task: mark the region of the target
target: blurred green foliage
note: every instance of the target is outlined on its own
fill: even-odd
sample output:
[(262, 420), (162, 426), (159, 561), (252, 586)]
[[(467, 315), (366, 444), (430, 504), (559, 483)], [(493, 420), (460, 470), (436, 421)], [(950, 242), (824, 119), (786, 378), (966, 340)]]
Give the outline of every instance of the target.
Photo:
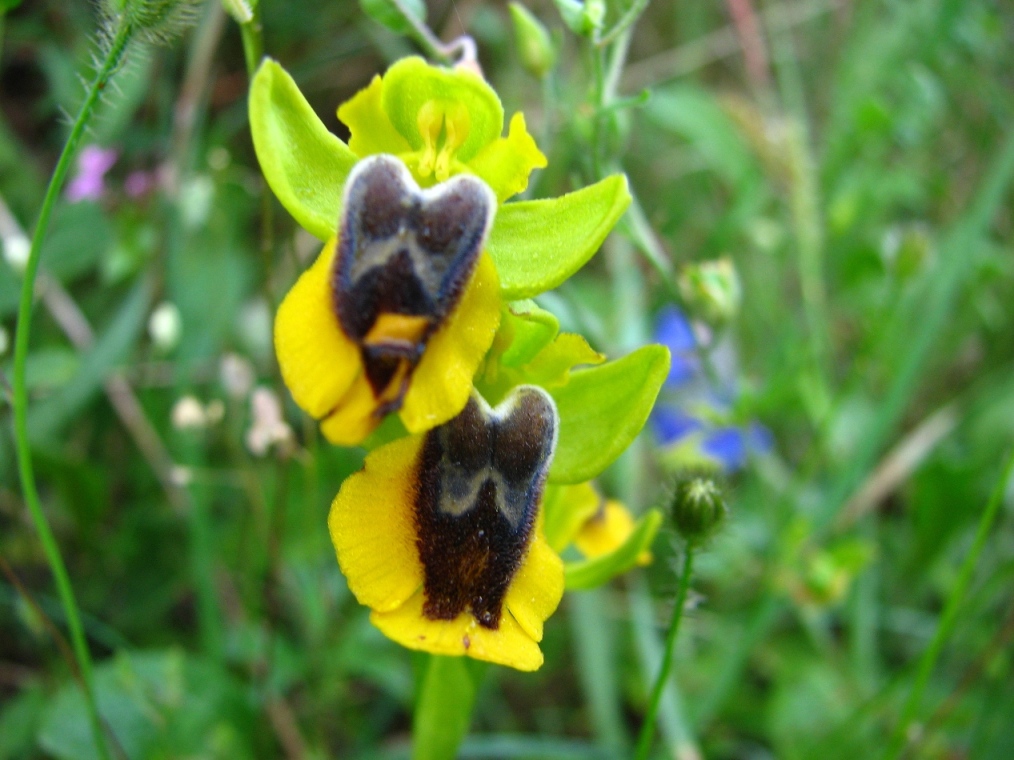
[[(552, 35), (556, 66), (540, 81), (524, 71), (505, 3), (428, 3), (428, 23), (451, 39), (466, 27), (508, 112), (522, 109), (551, 165), (538, 175), (531, 198), (553, 197), (624, 169), (635, 205), (590, 265), (539, 305), (613, 359), (650, 340), (653, 315), (678, 297), (682, 266), (729, 256), (742, 285), (742, 306), (721, 337), (735, 349), (732, 422), (762, 421), (776, 443), (732, 478), (729, 524), (698, 557), (692, 608), (677, 643), (675, 678), (662, 704), (659, 757), (847, 758), (880, 754), (893, 728), (1011, 440), (1014, 416), (1012, 150), (1014, 16), (1004, 3), (958, 0), (651, 3), (635, 27), (625, 54), (602, 61), (592, 42), (569, 31), (598, 6), (544, 1), (525, 5)], [(407, 751), (418, 663), (374, 630), (345, 586), (324, 527), (328, 504), (362, 454), (325, 445), (286, 397), (273, 363), (270, 326), (275, 304), (317, 249), (265, 190), (246, 122), (247, 75), (239, 32), (213, 3), (181, 42), (132, 58), (108, 93), (88, 139), (119, 154), (100, 199), (59, 205), (46, 245), (29, 370), (34, 453), (45, 505), (68, 563), (97, 660), (98, 701), (121, 752), (129, 757), (404, 757)], [(605, 589), (572, 595), (547, 625), (544, 668), (532, 675), (488, 668), (462, 757), (625, 757), (659, 661), (660, 629), (675, 591), (673, 541), (664, 529), (650, 569)], [(53, 630), (64, 626), (43, 557), (20, 500), (5, 380), (0, 408), (0, 557), (11, 572), (0, 577), (0, 758), (91, 757), (83, 703)], [(93, 3), (42, 1), (5, 10), (0, 67), (0, 194), (14, 221), (0, 224), (5, 254), (34, 222), (46, 181), (82, 92), (100, 19)], [(1014, 530), (1008, 498), (921, 704), (910, 757), (1007, 758), (1013, 751)], [(284, 64), (327, 127), (345, 138), (334, 108), (413, 45), (350, 4), (263, 1), (265, 51)], [(244, 441), (253, 421), (249, 395), (221, 366), (225, 354), (238, 355), (284, 403), (296, 446), (255, 457)], [(603, 489), (641, 513), (664, 502), (668, 473), (648, 433), (603, 477)], [(145, 329), (154, 306), (175, 303), (183, 320), (179, 345), (159, 352)], [(0, 262), (0, 326), (11, 336), (20, 277), (5, 260)], [(208, 412), (200, 425), (174, 424), (174, 408), (189, 394)], [(608, 31), (628, 6), (617, 0), (595, 24)], [(125, 408), (110, 381), (125, 381), (139, 405)], [(752, 7), (760, 37), (736, 14)], [(67, 335), (87, 322), (89, 341)]]

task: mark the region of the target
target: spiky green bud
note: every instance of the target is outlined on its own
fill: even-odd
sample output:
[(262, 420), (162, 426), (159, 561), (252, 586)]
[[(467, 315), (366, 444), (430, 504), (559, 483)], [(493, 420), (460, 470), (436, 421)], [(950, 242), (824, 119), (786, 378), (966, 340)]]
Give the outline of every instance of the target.
[(679, 480), (675, 487), (671, 507), (672, 518), (677, 531), (688, 542), (699, 543), (715, 533), (726, 517), (728, 510), (722, 491), (712, 478), (701, 476), (691, 476)]
[(688, 306), (694, 314), (710, 324), (717, 326), (725, 324), (734, 318), (738, 312), (742, 297), (742, 289), (738, 275), (731, 259), (725, 256), (724, 258), (692, 264), (684, 268), (679, 281), (680, 290)]

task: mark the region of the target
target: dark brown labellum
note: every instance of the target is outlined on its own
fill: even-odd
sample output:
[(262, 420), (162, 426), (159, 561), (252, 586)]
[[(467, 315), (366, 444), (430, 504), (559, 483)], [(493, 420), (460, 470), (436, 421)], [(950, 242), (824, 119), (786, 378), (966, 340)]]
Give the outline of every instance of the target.
[(425, 615), (432, 619), (451, 620), (468, 609), (484, 628), (498, 629), (506, 592), (525, 555), (556, 442), (558, 422), (555, 406), (546, 392), (533, 386), (521, 386), (494, 410), (475, 394), (459, 416), (427, 433), (420, 453), (418, 489), (415, 506), (417, 545), (424, 570)]
[(433, 333), (456, 306), (479, 258), (496, 209), (495, 195), (481, 180), (469, 175), (458, 175), (434, 187), (422, 191), (404, 165), (394, 156), (376, 155), (359, 162), (347, 180), (339, 226), (338, 246), (331, 278), (333, 301), (344, 334), (360, 346), (367, 379), (376, 397), (387, 402), (384, 413), (398, 409), (411, 374)]

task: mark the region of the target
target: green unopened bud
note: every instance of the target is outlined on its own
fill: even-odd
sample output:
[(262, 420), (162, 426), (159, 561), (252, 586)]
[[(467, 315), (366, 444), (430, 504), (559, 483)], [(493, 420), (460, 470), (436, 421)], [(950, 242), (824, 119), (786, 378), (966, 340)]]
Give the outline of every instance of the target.
[(707, 538), (717, 530), (724, 520), (728, 511), (724, 497), (720, 488), (710, 477), (693, 476), (679, 480), (676, 484), (671, 507), (673, 521), (678, 532), (687, 542), (696, 543)]
[(681, 293), (691, 311), (708, 323), (716, 326), (725, 324), (734, 318), (738, 312), (742, 298), (742, 290), (738, 275), (731, 259), (726, 256), (720, 259), (688, 265), (682, 272), (679, 283)]
[(515, 32), (515, 43), (522, 64), (527, 71), (540, 80), (552, 69), (555, 63), (555, 53), (549, 33), (540, 21), (524, 6), (518, 3), (510, 3), (510, 10)]
[(574, 33), (586, 37), (592, 36), (597, 30), (601, 29), (605, 14), (605, 5), (604, 0), (587, 0), (583, 2), (579, 0), (554, 0), (563, 20)]

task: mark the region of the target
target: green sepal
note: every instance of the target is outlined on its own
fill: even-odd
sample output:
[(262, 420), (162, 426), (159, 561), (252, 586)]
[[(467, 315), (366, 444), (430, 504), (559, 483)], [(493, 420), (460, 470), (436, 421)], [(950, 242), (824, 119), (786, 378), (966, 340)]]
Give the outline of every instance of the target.
[(600, 586), (615, 577), (633, 568), (642, 554), (649, 549), (662, 524), (663, 516), (659, 510), (652, 509), (642, 516), (636, 523), (633, 531), (625, 543), (612, 552), (593, 559), (565, 563), (565, 582), (567, 590), (587, 590)]
[(631, 202), (626, 176), (613, 175), (592, 185), (557, 198), (504, 204), (499, 210), (487, 246), (497, 268), (504, 297), (511, 300), (528, 298), (558, 286), (584, 265), (598, 249)]
[(543, 512), (543, 534), (551, 548), (559, 554), (569, 545), (585, 523), (594, 516), (603, 503), (603, 498), (589, 482), (583, 484), (563, 486), (548, 484), (545, 488), (542, 504)]
[(517, 367), (506, 366), (495, 359), (489, 362), (483, 376), (476, 382), (476, 386), (486, 399), (494, 403), (504, 398), (513, 387), (523, 384), (536, 384), (548, 390), (565, 386), (569, 381), (572, 368), (579, 366), (600, 364), (606, 357), (593, 349), (582, 335), (574, 333), (559, 333), (527, 362)]
[(641, 348), (621, 359), (594, 368), (573, 372), (568, 383), (562, 387), (549, 389), (558, 409), (560, 420), (559, 437), (555, 456), (548, 479), (555, 483), (580, 483), (596, 477), (627, 448), (643, 427), (669, 370), (670, 355), (666, 346), (650, 345)]
[(275, 195), (301, 226), (325, 242), (336, 235), (343, 184), (358, 157), (340, 140), (328, 131), (299, 90), (291, 76), (273, 59), (265, 59), (252, 80), (249, 101), (249, 116), (254, 147), (263, 173)]
[(425, 140), (420, 132), (419, 119), (424, 106), (430, 105), (446, 113), (464, 113), (468, 124), (467, 136), (455, 153), (458, 161), (466, 162), (488, 144), (499, 138), (503, 128), (504, 112), (498, 96), (482, 77), (466, 69), (442, 69), (429, 65), (421, 57), (409, 57), (400, 60), (391, 66), (383, 76), (382, 105), (398, 132), (417, 150), (424, 148)]
[(505, 311), (500, 330), (510, 342), (508, 347), (500, 357), (500, 364), (511, 367), (518, 367), (528, 363), (555, 338), (559, 331), (559, 321), (552, 313), (541, 308), (531, 300), (512, 302)]

